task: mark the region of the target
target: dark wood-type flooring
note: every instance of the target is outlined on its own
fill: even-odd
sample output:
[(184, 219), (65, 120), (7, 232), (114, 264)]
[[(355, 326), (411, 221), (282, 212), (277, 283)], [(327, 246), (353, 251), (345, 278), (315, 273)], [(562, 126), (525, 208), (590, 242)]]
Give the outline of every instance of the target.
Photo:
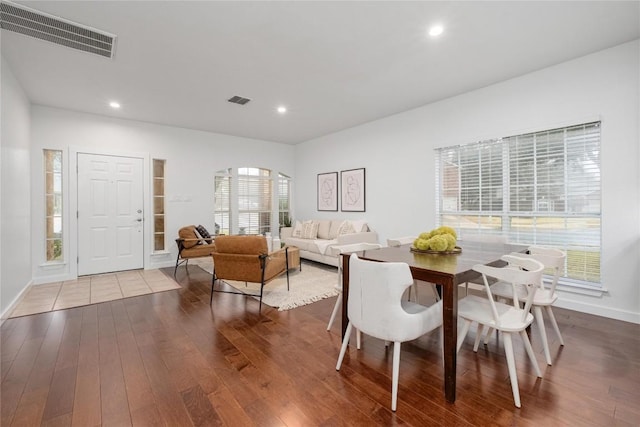
[(560, 347), (552, 330), (548, 330), (554, 364), (546, 367), (535, 324), (530, 334), (544, 378), (536, 379), (519, 339), (514, 340), (523, 408), (514, 408), (502, 343), (495, 338), (475, 355), (472, 350), (475, 333), (471, 331), (458, 355), (457, 400), (453, 405), (444, 400), (439, 333), (434, 333), (403, 345), (397, 413), (390, 412), (391, 365), (392, 353), (382, 342), (365, 336), (360, 352), (351, 346), (340, 372), (334, 370), (340, 346), (339, 321), (329, 333), (325, 329), (335, 298), (283, 312), (263, 305), (263, 316), (257, 316), (258, 301), (233, 294), (215, 294), (212, 308), (209, 304), (210, 275), (195, 266), (179, 268), (177, 277), (183, 289), (8, 320), (1, 326), (1, 426), (7, 426), (194, 425), (263, 426), (404, 425), (514, 426), (640, 426), (640, 326), (556, 308), (555, 312), (567, 345)]

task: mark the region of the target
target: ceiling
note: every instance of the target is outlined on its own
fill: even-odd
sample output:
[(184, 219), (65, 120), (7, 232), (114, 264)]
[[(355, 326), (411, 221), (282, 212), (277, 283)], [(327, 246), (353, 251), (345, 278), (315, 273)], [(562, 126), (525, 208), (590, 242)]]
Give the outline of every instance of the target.
[[(3, 30), (1, 38), (1, 51), (32, 103), (97, 114), (265, 140), (295, 144), (499, 82), (640, 37), (640, 1), (542, 1), (464, 2), (410, 1), (308, 2), (174, 1), (19, 1), (15, 3), (117, 35), (117, 44), (113, 60)], [(435, 39), (427, 35), (428, 27), (437, 23), (444, 25), (444, 33)], [(226, 102), (234, 94), (252, 99), (244, 106)], [(116, 99), (123, 107), (114, 111), (107, 104)], [(285, 115), (275, 111), (280, 104), (289, 108)]]

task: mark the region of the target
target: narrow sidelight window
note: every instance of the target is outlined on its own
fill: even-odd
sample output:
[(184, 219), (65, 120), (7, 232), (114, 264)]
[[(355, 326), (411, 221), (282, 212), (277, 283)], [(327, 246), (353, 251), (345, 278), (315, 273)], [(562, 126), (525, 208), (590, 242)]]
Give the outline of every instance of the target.
[(165, 249), (165, 181), (165, 168), (166, 160), (157, 159), (153, 159), (153, 203), (154, 225), (154, 251), (161, 251)]
[(63, 261), (63, 231), (62, 216), (63, 212), (62, 207), (63, 196), (62, 189), (62, 150), (44, 150), (45, 193), (46, 241), (46, 261)]

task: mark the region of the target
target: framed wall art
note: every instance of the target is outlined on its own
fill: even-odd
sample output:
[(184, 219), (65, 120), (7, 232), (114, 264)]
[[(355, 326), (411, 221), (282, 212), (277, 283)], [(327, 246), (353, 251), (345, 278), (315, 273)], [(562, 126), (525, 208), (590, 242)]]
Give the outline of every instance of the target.
[(364, 167), (359, 169), (356, 169), (341, 171), (341, 187), (342, 191), (341, 204), (341, 210), (347, 212), (365, 212), (365, 171)]
[(317, 174), (317, 207), (318, 211), (338, 211), (338, 172), (332, 172), (328, 173)]

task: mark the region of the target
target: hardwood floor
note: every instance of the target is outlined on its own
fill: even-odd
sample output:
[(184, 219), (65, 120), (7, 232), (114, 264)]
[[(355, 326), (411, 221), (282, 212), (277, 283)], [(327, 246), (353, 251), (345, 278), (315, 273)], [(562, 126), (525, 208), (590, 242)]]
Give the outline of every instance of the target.
[(382, 342), (363, 336), (363, 349), (350, 348), (340, 372), (334, 371), (340, 344), (339, 321), (329, 333), (325, 329), (335, 298), (283, 312), (263, 306), (263, 315), (258, 317), (256, 300), (229, 294), (217, 294), (209, 306), (210, 275), (192, 265), (187, 272), (182, 266), (177, 277), (183, 289), (7, 320), (1, 327), (1, 426), (28, 426), (165, 425), (169, 426), (240, 425), (276, 426), (361, 425), (570, 426), (640, 426), (640, 326), (560, 309), (554, 310), (567, 345), (560, 347), (552, 330), (548, 330), (554, 364), (546, 367), (535, 324), (531, 336), (544, 379), (535, 378), (519, 339), (514, 341), (523, 408), (514, 408), (502, 343), (495, 338), (476, 354), (472, 352), (474, 333), (470, 332), (458, 356), (457, 403), (448, 405), (443, 396), (440, 339), (437, 332), (402, 346), (397, 413), (390, 412), (392, 352)]

